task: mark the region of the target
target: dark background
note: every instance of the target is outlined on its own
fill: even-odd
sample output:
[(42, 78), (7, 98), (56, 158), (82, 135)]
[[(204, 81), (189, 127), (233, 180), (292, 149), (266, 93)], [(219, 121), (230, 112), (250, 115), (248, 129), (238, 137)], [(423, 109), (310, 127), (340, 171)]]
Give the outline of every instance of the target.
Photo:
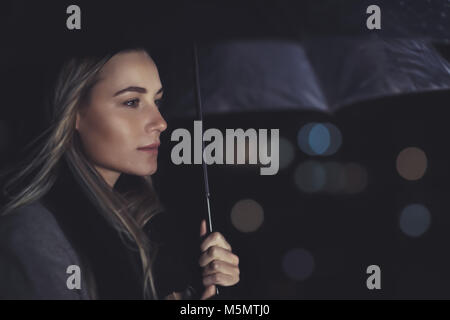
[[(434, 92), (406, 96), (385, 98), (348, 106), (333, 116), (310, 112), (260, 112), (204, 116), (204, 128), (217, 128), (224, 132), (225, 128), (280, 128), (280, 136), (290, 140), (296, 148), (292, 164), (273, 176), (259, 176), (259, 167), (214, 165), (208, 167), (214, 228), (223, 233), (240, 258), (241, 280), (235, 287), (221, 288), (221, 296), (236, 299), (392, 298), (450, 298), (450, 260), (448, 247), (450, 238), (449, 164), (450, 156), (448, 149), (450, 96), (448, 92)], [(120, 4), (76, 2), (38, 3), (3, 1), (0, 13), (2, 45), (1, 55), (0, 164), (5, 167), (24, 155), (19, 152), (24, 145), (44, 129), (42, 105), (51, 80), (65, 56), (86, 50), (98, 50), (119, 43), (143, 43), (153, 50), (167, 94), (170, 98), (170, 75), (165, 73), (167, 65), (195, 39), (200, 42), (222, 39), (256, 37), (302, 38), (305, 34), (318, 36), (329, 35), (365, 36), (365, 15), (358, 15), (368, 4), (364, 1), (346, 1), (345, 8), (342, 1), (316, 1), (248, 2), (245, 6), (235, 0), (219, 4), (208, 1), (189, 3), (124, 2)], [(187, 264), (195, 253), (201, 217), (206, 213), (201, 165), (175, 166), (170, 159), (170, 152), (175, 143), (170, 141), (170, 133), (177, 128), (193, 129), (193, 119), (180, 117), (166, 118), (170, 127), (162, 134), (158, 173), (154, 176), (163, 204), (175, 215), (180, 234), (180, 247), (186, 254)], [(300, 192), (296, 187), (293, 176), (296, 166), (307, 159), (359, 163), (367, 169), (368, 185), (362, 192), (351, 195), (309, 194)], [(303, 125), (312, 121), (333, 123), (342, 131), (343, 143), (338, 152), (326, 158), (308, 156), (296, 146), (297, 132)], [(406, 16), (419, 23), (412, 24), (415, 36), (442, 40), (448, 32), (448, 19), (437, 20), (432, 9), (418, 21), (418, 13), (426, 13), (431, 4), (424, 7), (425, 1), (412, 1)], [(264, 209), (264, 223), (255, 233), (241, 233), (231, 224), (230, 211), (236, 201), (248, 198), (255, 199)], [(409, 146), (420, 147), (427, 154), (428, 166), (424, 177), (417, 181), (406, 181), (396, 172), (395, 163), (398, 152)], [(425, 234), (418, 238), (407, 237), (399, 228), (399, 212), (410, 203), (423, 203), (431, 212), (431, 226)], [(283, 255), (292, 248), (305, 248), (313, 255), (315, 264), (312, 276), (303, 281), (293, 281), (282, 270)], [(83, 30), (67, 31), (65, 9), (70, 3), (81, 6)], [(372, 264), (380, 265), (382, 272), (382, 290), (371, 291), (366, 288), (366, 267)], [(383, 35), (389, 37), (406, 36), (396, 25), (397, 19), (386, 19)], [(449, 59), (448, 42), (436, 42), (436, 47)], [(187, 60), (184, 72), (192, 74), (192, 65)], [(374, 1), (381, 6), (387, 2)], [(170, 100), (163, 108), (170, 108)]]

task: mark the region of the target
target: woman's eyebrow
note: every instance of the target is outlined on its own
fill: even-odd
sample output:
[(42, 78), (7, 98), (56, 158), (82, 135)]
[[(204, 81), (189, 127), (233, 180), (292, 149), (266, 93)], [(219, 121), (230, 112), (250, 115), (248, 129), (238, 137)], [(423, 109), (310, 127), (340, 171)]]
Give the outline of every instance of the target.
[[(123, 93), (128, 92), (132, 92), (147, 93), (147, 89), (141, 87), (131, 86), (126, 88), (118, 91), (113, 95), (114, 97)], [(161, 88), (157, 91), (156, 95), (163, 92), (163, 88)]]
[(114, 97), (123, 93), (130, 91), (132, 92), (147, 93), (147, 89), (141, 87), (131, 86), (124, 89), (122, 89), (118, 91), (113, 95)]

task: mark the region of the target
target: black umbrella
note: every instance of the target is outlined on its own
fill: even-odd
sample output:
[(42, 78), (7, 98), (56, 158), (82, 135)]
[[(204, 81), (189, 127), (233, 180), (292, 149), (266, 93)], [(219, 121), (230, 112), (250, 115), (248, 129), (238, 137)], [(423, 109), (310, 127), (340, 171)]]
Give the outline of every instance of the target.
[[(427, 40), (368, 38), (332, 37), (334, 38), (312, 38), (304, 41), (282, 40), (244, 40), (226, 41), (205, 45), (199, 51), (200, 85), (203, 95), (203, 112), (208, 114), (249, 111), (310, 110), (332, 113), (345, 106), (366, 100), (395, 95), (450, 89), (450, 64)], [(188, 85), (171, 107), (168, 114), (193, 115), (194, 93)]]

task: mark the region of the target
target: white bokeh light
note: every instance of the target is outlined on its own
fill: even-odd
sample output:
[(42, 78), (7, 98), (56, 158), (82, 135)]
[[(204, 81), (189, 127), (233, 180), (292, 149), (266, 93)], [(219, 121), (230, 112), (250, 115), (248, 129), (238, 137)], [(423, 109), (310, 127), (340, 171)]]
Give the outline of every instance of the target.
[(239, 201), (232, 207), (230, 216), (233, 226), (238, 230), (244, 233), (254, 232), (260, 228), (264, 220), (264, 211), (262, 207), (259, 203), (254, 200), (250, 199), (244, 199)]
[(412, 181), (421, 179), (424, 175), (427, 169), (428, 162), (427, 157), (425, 153), (422, 149), (415, 147), (409, 147), (402, 150), (397, 157), (396, 162), (396, 167), (397, 171), (404, 179)]

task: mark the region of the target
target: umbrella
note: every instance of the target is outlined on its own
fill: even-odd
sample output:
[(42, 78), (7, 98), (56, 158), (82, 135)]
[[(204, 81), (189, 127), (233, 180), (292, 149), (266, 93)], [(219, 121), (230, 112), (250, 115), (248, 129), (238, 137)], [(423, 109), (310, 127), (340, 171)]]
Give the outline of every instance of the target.
[[(200, 85), (203, 96), (203, 112), (210, 114), (247, 111), (310, 110), (332, 113), (345, 106), (365, 100), (394, 95), (450, 89), (450, 64), (427, 40), (401, 39), (336, 37), (328, 38), (319, 37), (309, 39), (302, 42), (290, 40), (244, 40), (224, 41), (206, 45), (199, 50)], [(193, 115), (193, 91), (188, 87), (181, 93), (168, 111), (170, 115)]]

